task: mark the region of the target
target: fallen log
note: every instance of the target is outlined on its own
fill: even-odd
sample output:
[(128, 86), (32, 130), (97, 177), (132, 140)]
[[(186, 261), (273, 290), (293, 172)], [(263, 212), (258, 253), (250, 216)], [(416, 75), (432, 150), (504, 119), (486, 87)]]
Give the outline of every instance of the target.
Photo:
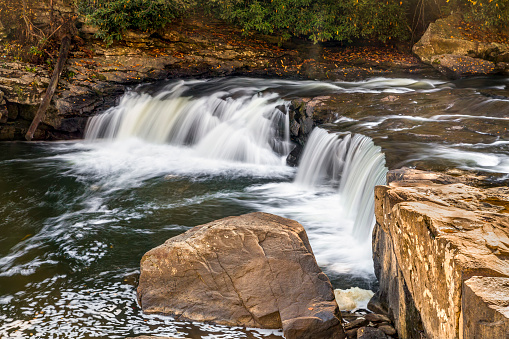
[(48, 108), (57, 86), (67, 58), (70, 46), (71, 41), (71, 37), (69, 34), (62, 37), (59, 53), (58, 59), (53, 72), (49, 85), (38, 110), (25, 136), (27, 141), (31, 141), (38, 126), (43, 119)]

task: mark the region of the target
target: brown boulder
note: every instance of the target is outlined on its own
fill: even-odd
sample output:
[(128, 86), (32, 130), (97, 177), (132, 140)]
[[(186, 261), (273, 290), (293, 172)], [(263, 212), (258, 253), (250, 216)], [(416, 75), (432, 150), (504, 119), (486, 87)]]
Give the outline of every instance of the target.
[(432, 60), (431, 65), (443, 74), (450, 78), (455, 79), (467, 76), (474, 76), (479, 75), (494, 74), (500, 71), (493, 62), (478, 58), (474, 58), (467, 56), (449, 54), (435, 55), (430, 59)]
[(264, 328), (282, 328), (286, 338), (345, 338), (341, 318), (329, 280), (319, 268), (316, 262), (303, 227), (295, 221), (264, 213), (252, 213), (243, 216), (226, 218), (196, 227), (176, 237), (169, 239), (162, 245), (147, 252), (141, 260), (141, 272), (138, 290), (138, 300), (144, 312), (170, 314), (180, 318), (228, 325)]

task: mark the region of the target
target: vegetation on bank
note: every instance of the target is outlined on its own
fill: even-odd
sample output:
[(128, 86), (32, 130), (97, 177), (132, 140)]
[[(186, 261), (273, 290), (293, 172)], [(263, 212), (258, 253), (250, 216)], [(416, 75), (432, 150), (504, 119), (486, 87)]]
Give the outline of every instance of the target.
[[(453, 12), (463, 13), (466, 20), (474, 21), (490, 29), (506, 29), (506, 24), (509, 17), (509, 0), (346, 0), (342, 1), (332, 0), (123, 0), (21, 0), (22, 5), (20, 10), (19, 0), (0, 0), (0, 22), (6, 27), (18, 27), (7, 32), (18, 41), (32, 42), (24, 53), (33, 59), (41, 59), (49, 52), (44, 49), (49, 40), (58, 36), (56, 33), (69, 17), (53, 10), (55, 4), (71, 7), (75, 13), (86, 18), (89, 23), (99, 28), (97, 36), (109, 43), (121, 39), (123, 34), (131, 28), (149, 32), (155, 32), (173, 21), (200, 10), (239, 26), (246, 32), (255, 31), (278, 36), (283, 40), (293, 37), (307, 38), (315, 42), (324, 41), (344, 41), (349, 42), (360, 39), (380, 41), (413, 39), (423, 32), (429, 22)], [(49, 16), (43, 24), (37, 24), (37, 12), (42, 9), (50, 12)]]
[(179, 17), (192, 14), (195, 9), (205, 10), (219, 18), (240, 26), (245, 32), (254, 31), (280, 36), (284, 41), (294, 36), (301, 37), (315, 41), (350, 41), (358, 39), (370, 39), (385, 42), (390, 39), (405, 40), (415, 35), (415, 31), (441, 16), (456, 12), (464, 13), (467, 20), (476, 21), (488, 28), (504, 29), (509, 17), (509, 0), (346, 0), (342, 1), (332, 0), (155, 0), (76, 0), (81, 13), (86, 14), (91, 23), (100, 29), (99, 36), (110, 42), (114, 39), (120, 39), (123, 32), (127, 29), (139, 29), (145, 31), (157, 30)]

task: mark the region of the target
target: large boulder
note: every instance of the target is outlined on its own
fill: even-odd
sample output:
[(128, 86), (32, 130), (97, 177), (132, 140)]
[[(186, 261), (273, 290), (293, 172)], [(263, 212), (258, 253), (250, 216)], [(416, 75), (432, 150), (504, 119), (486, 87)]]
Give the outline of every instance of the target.
[(144, 312), (170, 314), (178, 318), (236, 326), (267, 328), (283, 328), (286, 339), (299, 338), (345, 338), (340, 316), (330, 281), (317, 265), (304, 229), (297, 221), (263, 213), (252, 213), (243, 216), (226, 218), (196, 227), (147, 252), (141, 260), (141, 272), (138, 290), (138, 300)]
[[(378, 186), (375, 191), (376, 201), (375, 213), (377, 222), (373, 234), (373, 245), (375, 272), (380, 282), (380, 289), (375, 296), (375, 304), (385, 309), (394, 320), (400, 338), (416, 338), (423, 333), (429, 338), (506, 338), (499, 333), (509, 333), (509, 305), (507, 293), (509, 278), (509, 187), (479, 188), (466, 185), (449, 176), (428, 174), (414, 170), (409, 170), (406, 174), (401, 171), (396, 175), (388, 175), (393, 179), (401, 178), (405, 181), (393, 181), (387, 186)], [(446, 185), (438, 182), (451, 182)]]
[(465, 76), (480, 75), (495, 73), (505, 73), (509, 68), (507, 64), (509, 60), (509, 45), (495, 42), (474, 40), (471, 35), (467, 34), (463, 26), (462, 17), (458, 14), (454, 14), (445, 18), (439, 19), (429, 25), (426, 31), (419, 41), (413, 46), (412, 51), (420, 58), (422, 62), (432, 65), (445, 75), (454, 78)]

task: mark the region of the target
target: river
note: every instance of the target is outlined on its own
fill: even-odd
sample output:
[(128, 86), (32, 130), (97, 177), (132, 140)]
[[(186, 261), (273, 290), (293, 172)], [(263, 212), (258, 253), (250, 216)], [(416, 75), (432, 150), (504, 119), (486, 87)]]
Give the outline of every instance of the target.
[[(509, 78), (474, 79), (451, 82), (421, 79), (372, 79), (360, 82), (333, 83), (237, 78), (224, 79), (173, 81), (141, 86), (126, 94), (115, 108), (90, 122), (85, 139), (68, 142), (3, 142), (0, 146), (0, 336), (19, 338), (122, 338), (145, 334), (198, 338), (273, 338), (282, 336), (281, 332), (234, 328), (174, 320), (170, 317), (143, 315), (136, 302), (136, 284), (140, 259), (146, 251), (195, 226), (228, 216), (263, 211), (295, 219), (304, 225), (319, 264), (337, 288), (359, 287), (376, 290), (377, 284), (372, 268), (370, 232), (373, 222), (371, 193), (374, 185), (383, 183), (386, 170), (406, 166), (444, 171), (454, 174), (474, 173), (484, 175), (486, 185), (507, 185), (509, 176)], [(317, 95), (337, 98), (337, 118), (334, 123), (315, 130), (298, 168), (286, 166), (285, 158), (292, 148), (286, 111), (290, 99)]]

